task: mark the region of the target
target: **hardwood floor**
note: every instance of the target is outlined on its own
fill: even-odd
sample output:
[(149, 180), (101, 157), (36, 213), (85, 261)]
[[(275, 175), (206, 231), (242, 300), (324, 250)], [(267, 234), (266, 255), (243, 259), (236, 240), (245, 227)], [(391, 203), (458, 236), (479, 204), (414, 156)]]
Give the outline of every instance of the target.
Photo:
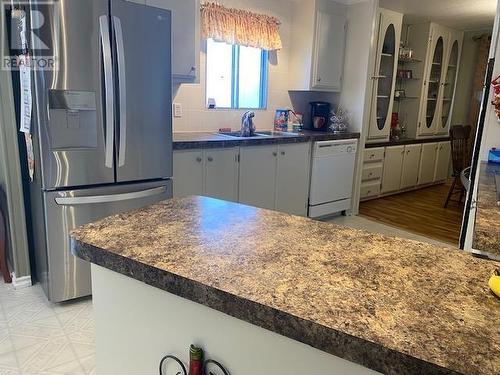
[(376, 221), (445, 242), (458, 246), (462, 218), (463, 204), (453, 201), (450, 202), (448, 208), (443, 207), (451, 182), (444, 184), (438, 185), (410, 192), (395, 195), (360, 203), (360, 216), (366, 217)]

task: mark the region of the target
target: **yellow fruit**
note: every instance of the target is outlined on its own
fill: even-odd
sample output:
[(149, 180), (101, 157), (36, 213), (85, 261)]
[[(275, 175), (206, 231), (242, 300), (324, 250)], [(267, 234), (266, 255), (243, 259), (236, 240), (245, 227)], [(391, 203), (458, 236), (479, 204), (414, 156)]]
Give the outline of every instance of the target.
[(500, 276), (492, 276), (489, 281), (489, 286), (495, 295), (496, 294), (499, 298), (500, 296)]

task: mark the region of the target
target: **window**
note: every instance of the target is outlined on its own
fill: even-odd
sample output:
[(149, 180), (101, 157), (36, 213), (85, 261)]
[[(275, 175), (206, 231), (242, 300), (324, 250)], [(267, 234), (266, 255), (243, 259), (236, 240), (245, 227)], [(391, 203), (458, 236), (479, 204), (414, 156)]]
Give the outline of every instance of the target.
[(262, 49), (229, 44), (207, 39), (207, 90), (206, 95), (208, 108), (258, 109), (266, 108), (267, 96), (267, 70), (268, 52)]

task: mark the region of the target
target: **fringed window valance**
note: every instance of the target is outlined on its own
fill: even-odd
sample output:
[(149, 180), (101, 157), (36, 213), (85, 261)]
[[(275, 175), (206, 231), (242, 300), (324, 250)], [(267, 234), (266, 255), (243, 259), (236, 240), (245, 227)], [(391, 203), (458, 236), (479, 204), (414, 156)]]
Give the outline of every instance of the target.
[(204, 38), (212, 38), (217, 41), (259, 48), (266, 50), (277, 50), (282, 48), (279, 32), (280, 21), (274, 17), (253, 13), (249, 11), (230, 8), (227, 8), (217, 3), (211, 2), (206, 2), (201, 7), (202, 33)]

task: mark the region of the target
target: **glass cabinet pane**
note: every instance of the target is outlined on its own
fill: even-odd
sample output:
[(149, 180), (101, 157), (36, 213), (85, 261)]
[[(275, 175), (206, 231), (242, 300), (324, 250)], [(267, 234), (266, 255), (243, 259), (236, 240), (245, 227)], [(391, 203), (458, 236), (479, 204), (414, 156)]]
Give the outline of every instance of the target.
[(451, 111), (453, 97), (456, 77), (458, 60), (458, 54), (459, 50), (458, 45), (458, 41), (455, 41), (452, 47), (446, 75), (444, 85), (444, 89), (441, 124), (442, 128), (446, 128), (449, 118)]
[(394, 76), (394, 66), (396, 55), (396, 31), (394, 25), (392, 24), (387, 27), (384, 39), (384, 43), (382, 49), (382, 53), (380, 57), (380, 66), (378, 74), (377, 105), (377, 125), (380, 131), (384, 128), (388, 116), (390, 115), (389, 110), (391, 99)]
[(444, 52), (444, 42), (442, 37), (439, 37), (435, 47), (428, 84), (427, 102), (426, 123), (427, 128), (431, 128), (436, 111), (437, 107), (437, 103), (439, 91), (441, 80), (441, 76)]

